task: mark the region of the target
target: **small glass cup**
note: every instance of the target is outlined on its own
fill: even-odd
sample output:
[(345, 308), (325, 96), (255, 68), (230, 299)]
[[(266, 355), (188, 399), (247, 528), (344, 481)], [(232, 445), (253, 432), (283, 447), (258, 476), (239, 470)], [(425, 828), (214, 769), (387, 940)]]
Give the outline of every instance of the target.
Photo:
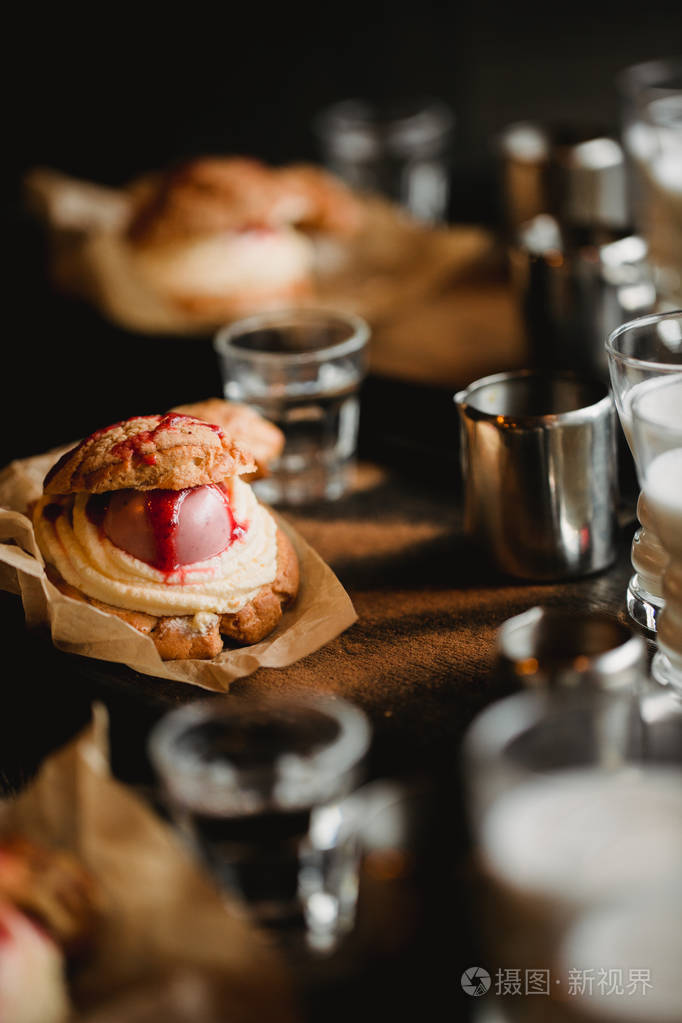
[(150, 759), (159, 777), (173, 820), (221, 883), (243, 901), (261, 924), (280, 929), (305, 925), (309, 945), (328, 950), (353, 926), (357, 896), (361, 823), (361, 799), (354, 794), (371, 737), (370, 725), (362, 712), (339, 698), (269, 696), (260, 698), (226, 697), (193, 703), (167, 714), (152, 732), (149, 743)]
[(652, 671), (654, 678), (682, 693), (682, 366), (676, 375), (650, 381), (642, 387), (632, 401), (632, 426), (637, 465), (644, 496), (667, 560), (663, 573), (663, 589), (664, 605), (660, 618), (657, 636), (659, 649), (653, 660)]
[(651, 267), (658, 296), (663, 308), (672, 308), (682, 306), (682, 58), (654, 61), (635, 65), (625, 70), (619, 78), (623, 100), (623, 139), (631, 170), (631, 198), (636, 226), (648, 244)]
[(332, 105), (317, 116), (314, 127), (320, 140), (324, 162), (332, 171), (354, 188), (381, 194), (401, 204), (417, 218), (426, 222), (440, 222), (446, 217), (449, 196), (450, 152), (455, 116), (443, 102), (431, 100), (392, 104), (384, 107), (361, 100), (347, 100)]
[[(612, 333), (606, 344), (612, 388), (622, 428), (636, 463), (637, 454), (633, 444), (631, 406), (638, 392), (656, 378), (682, 372), (682, 310), (667, 313), (648, 315), (623, 324)], [(663, 606), (662, 576), (667, 560), (667, 555), (659, 538), (644, 495), (640, 495), (636, 512), (641, 526), (634, 535), (631, 556), (634, 573), (629, 582), (626, 596), (627, 608), (631, 618), (641, 626), (653, 632), (657, 630), (657, 619)]]
[(350, 487), (355, 463), (360, 410), (359, 389), (365, 373), (370, 329), (363, 319), (347, 313), (317, 309), (301, 308), (269, 312), (238, 321), (220, 330), (214, 341), (222, 376), (225, 399), (248, 403), (282, 430), (286, 439), (283, 453), (270, 467), (270, 475), (254, 484), (260, 498), (271, 504), (300, 505), (314, 500), (339, 498)]
[(511, 684), (521, 684), (527, 688), (545, 688), (560, 689), (568, 692), (607, 691), (636, 692), (647, 668), (646, 646), (641, 636), (634, 634), (630, 627), (609, 614), (591, 609), (581, 610), (536, 606), (508, 620), (499, 628), (497, 636), (497, 662), (499, 674)]

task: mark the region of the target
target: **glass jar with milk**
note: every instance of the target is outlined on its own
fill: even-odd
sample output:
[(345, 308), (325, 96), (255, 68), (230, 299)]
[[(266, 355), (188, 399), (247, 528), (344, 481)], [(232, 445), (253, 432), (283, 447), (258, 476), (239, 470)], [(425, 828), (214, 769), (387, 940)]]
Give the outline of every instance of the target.
[(629, 158), (632, 208), (637, 228), (647, 241), (652, 272), (661, 308), (682, 307), (682, 57), (670, 60), (653, 61), (629, 67), (621, 76), (620, 82), (623, 99), (623, 143)]
[(672, 376), (650, 381), (639, 390), (632, 403), (632, 425), (637, 464), (644, 495), (657, 533), (667, 557), (667, 562), (663, 575), (663, 595), (665, 603), (660, 619), (657, 635), (659, 650), (654, 658), (652, 669), (655, 678), (682, 693), (682, 372)]
[[(613, 949), (592, 926), (611, 912), (637, 916), (642, 906), (662, 902), (679, 886), (679, 865), (682, 860), (682, 703), (646, 681), (643, 661), (639, 685), (620, 671), (594, 685), (595, 675), (588, 665), (596, 656), (586, 646), (569, 659), (570, 623), (566, 619), (561, 657), (554, 657), (550, 671), (543, 670), (543, 635), (558, 635), (554, 614), (535, 609), (511, 622), (501, 638), (501, 651), (522, 682), (532, 667), (533, 686), (542, 678), (551, 682), (495, 703), (476, 718), (465, 737), (463, 750), (466, 794), (475, 849), (475, 912), (484, 942), (485, 966), (495, 983), (490, 1003), (508, 1020), (549, 1023), (603, 1019), (598, 978), (614, 966)], [(669, 1017), (650, 1012), (649, 988), (639, 987), (612, 1009), (620, 1011), (620, 1019), (663, 1020)], [(575, 936), (588, 921), (591, 929), (590, 963), (575, 954)], [(641, 962), (631, 964), (656, 976), (651, 949), (640, 943)], [(588, 966), (594, 979), (593, 993), (574, 984), (577, 969), (588, 975)], [(597, 662), (605, 658), (622, 665), (626, 644), (619, 644), (612, 655), (599, 648)], [(523, 987), (527, 979), (541, 974), (547, 979), (544, 994)], [(512, 974), (520, 978), (518, 997), (512, 997), (503, 980)], [(681, 992), (682, 976), (673, 977), (673, 1003)]]
[[(637, 395), (655, 380), (682, 373), (682, 311), (678, 310), (669, 313), (644, 316), (623, 324), (612, 333), (606, 344), (613, 393), (623, 431), (636, 461), (637, 452), (633, 443), (632, 426), (632, 404)], [(664, 603), (662, 578), (667, 559), (667, 553), (658, 535), (645, 495), (641, 494), (636, 512), (641, 526), (635, 534), (632, 546), (631, 557), (634, 573), (629, 582), (626, 599), (629, 615), (640, 625), (654, 633), (657, 628), (657, 620)]]

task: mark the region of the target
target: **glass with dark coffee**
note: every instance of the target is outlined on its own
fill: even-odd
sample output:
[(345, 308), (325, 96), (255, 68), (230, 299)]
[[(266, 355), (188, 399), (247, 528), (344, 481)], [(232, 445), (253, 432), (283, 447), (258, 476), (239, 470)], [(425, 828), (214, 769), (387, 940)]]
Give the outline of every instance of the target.
[(370, 727), (362, 712), (341, 700), (317, 697), (269, 698), (226, 697), (202, 701), (169, 713), (155, 728), (150, 739), (150, 756), (162, 783), (172, 818), (222, 885), (237, 895), (261, 923), (278, 929), (305, 924), (310, 944), (330, 948), (353, 924), (357, 894), (359, 802), (352, 797), (370, 739)]

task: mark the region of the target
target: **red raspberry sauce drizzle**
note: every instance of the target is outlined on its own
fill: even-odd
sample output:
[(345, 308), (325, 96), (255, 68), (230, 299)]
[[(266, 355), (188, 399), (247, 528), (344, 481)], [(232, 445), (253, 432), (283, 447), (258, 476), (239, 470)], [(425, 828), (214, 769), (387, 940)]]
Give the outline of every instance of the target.
[[(167, 575), (180, 567), (177, 551), (176, 539), (181, 507), (188, 493), (187, 489), (179, 491), (161, 490), (150, 491), (145, 498), (145, 512), (154, 534), (156, 549), (156, 556), (153, 566)], [(232, 524), (232, 512), (229, 510)]]
[[(177, 533), (181, 508), (186, 497), (194, 488), (187, 488), (179, 491), (169, 490), (151, 490), (145, 494), (145, 513), (154, 535), (156, 552), (154, 560), (150, 564), (165, 575), (169, 575), (181, 570), (181, 584), (188, 568), (179, 561), (177, 550)], [(223, 551), (245, 535), (247, 526), (236, 521), (230, 502), (230, 496), (224, 484), (204, 484), (219, 493), (222, 498), (230, 524), (230, 538)], [(92, 496), (88, 502), (86, 511), (89, 518), (103, 534), (103, 525), (109, 501), (110, 493)]]

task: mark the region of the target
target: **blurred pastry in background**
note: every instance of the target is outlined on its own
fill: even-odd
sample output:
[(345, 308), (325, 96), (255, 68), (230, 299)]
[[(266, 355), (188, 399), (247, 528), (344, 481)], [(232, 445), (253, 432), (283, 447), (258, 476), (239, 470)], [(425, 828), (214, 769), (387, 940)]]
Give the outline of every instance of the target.
[(63, 1023), (72, 1015), (66, 983), (64, 957), (57, 944), (39, 926), (9, 903), (0, 902), (0, 931), (2, 938), (0, 945), (0, 1019), (9, 1023)]
[(18, 835), (0, 838), (0, 1020), (10, 1023), (61, 1023), (72, 1016), (66, 978), (66, 955), (82, 952), (92, 937), (99, 917), (98, 894), (94, 880), (69, 852), (45, 847)]
[(192, 160), (158, 173), (146, 175), (119, 189), (73, 179), (46, 168), (33, 168), (24, 179), (27, 203), (47, 227), (51, 279), (57, 291), (84, 299), (110, 320), (137, 335), (203, 337), (241, 316), (290, 305), (322, 306), (354, 313), (371, 323), (370, 368), (379, 375), (458, 389), (473, 378), (527, 364), (527, 349), (515, 297), (509, 284), (505, 253), (492, 231), (476, 225), (431, 226), (415, 220), (403, 208), (382, 197), (353, 190), (314, 164), (273, 168), (251, 158), (219, 156)]
[(124, 188), (114, 189), (70, 178), (48, 168), (34, 168), (23, 179), (27, 204), (49, 226), (52, 276), (59, 291), (84, 295), (115, 320), (142, 331), (183, 333), (199, 327), (215, 326), (242, 314), (316, 298), (318, 278), (345, 266), (352, 257), (351, 245), (360, 235), (367, 218), (366, 203), (328, 173), (313, 165), (293, 165), (276, 169), (252, 158), (214, 156), (193, 159), (167, 170), (142, 176)]
[(283, 300), (295, 300), (312, 293), (317, 261), (315, 235), (344, 239), (357, 232), (361, 221), (361, 206), (347, 188), (323, 171), (308, 165), (274, 170), (254, 159), (209, 157), (193, 160), (154, 178), (132, 186), (133, 210), (126, 234), (138, 272), (152, 289), (184, 310), (234, 315)]
[(49, 849), (20, 836), (8, 836), (0, 840), (0, 899), (10, 901), (37, 920), (44, 929), (70, 953), (81, 951), (92, 937), (99, 917), (98, 896), (93, 879), (72, 855), (62, 850)]
[(284, 446), (284, 435), (280, 429), (253, 409), (243, 403), (227, 401), (217, 398), (211, 398), (203, 401), (177, 406), (169, 411), (197, 418), (217, 425), (240, 447), (247, 449), (253, 457), (256, 467), (254, 472), (241, 476), (248, 482), (268, 475), (270, 466), (280, 455)]

